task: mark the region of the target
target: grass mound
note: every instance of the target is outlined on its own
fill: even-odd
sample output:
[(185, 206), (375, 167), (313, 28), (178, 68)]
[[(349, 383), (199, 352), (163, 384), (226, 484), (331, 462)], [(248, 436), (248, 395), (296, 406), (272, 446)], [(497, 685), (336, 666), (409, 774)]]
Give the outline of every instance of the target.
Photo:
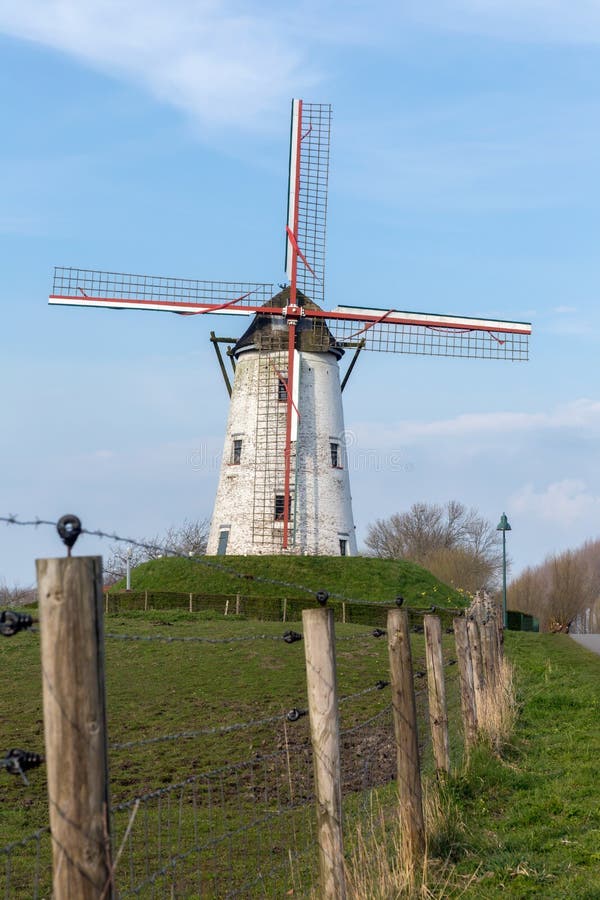
[[(310, 596), (309, 591), (324, 590), (354, 599), (365, 599), (371, 601), (390, 602), (398, 595), (402, 595), (410, 606), (427, 607), (433, 604), (440, 607), (456, 607), (464, 604), (463, 594), (441, 582), (425, 569), (411, 562), (363, 557), (326, 557), (242, 556), (208, 557), (198, 559), (166, 558), (149, 561), (132, 571), (131, 584), (133, 590), (176, 591), (223, 595), (239, 593), (251, 597), (295, 597)], [(289, 587), (265, 583), (257, 580), (260, 576), (294, 585)], [(203, 562), (221, 566), (229, 572), (203, 564)], [(114, 589), (123, 589), (125, 585), (121, 580)], [(310, 589), (304, 591), (296, 585)]]

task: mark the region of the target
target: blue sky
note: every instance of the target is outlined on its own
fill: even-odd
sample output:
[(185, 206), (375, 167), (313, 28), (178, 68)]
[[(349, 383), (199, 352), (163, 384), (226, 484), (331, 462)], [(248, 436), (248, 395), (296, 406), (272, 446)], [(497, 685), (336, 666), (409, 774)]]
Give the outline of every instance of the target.
[[(360, 541), (372, 520), (408, 508), (413, 502), (458, 499), (495, 521), (505, 509), (514, 528), (508, 540), (515, 572), (556, 550), (598, 537), (600, 397), (596, 372), (600, 330), (599, 290), (600, 3), (556, 0), (433, 0), (428, 4), (309, 2), (294, 4), (176, 0), (22, 0), (18, 5), (0, 0), (0, 188), (2, 427), (0, 442), (2, 512), (53, 518), (74, 511), (87, 526), (138, 536), (154, 535), (186, 518), (211, 516), (228, 400), (207, 338), (212, 322), (154, 313), (53, 308), (45, 305), (54, 264), (212, 279), (282, 281), (290, 97), (334, 104), (328, 231), (327, 295), (330, 302), (533, 321), (531, 360), (525, 364), (364, 354), (344, 396), (355, 516)], [(63, 552), (51, 531), (0, 530), (0, 581), (33, 583), (34, 558)], [(106, 544), (86, 537), (79, 552), (106, 553)], [(236, 327), (228, 320), (216, 320), (221, 330)]]

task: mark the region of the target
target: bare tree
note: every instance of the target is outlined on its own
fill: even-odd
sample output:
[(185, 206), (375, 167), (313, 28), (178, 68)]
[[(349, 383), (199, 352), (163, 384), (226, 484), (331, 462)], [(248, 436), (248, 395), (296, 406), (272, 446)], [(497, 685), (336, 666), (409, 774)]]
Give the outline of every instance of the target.
[(540, 567), (528, 567), (515, 579), (509, 584), (507, 592), (510, 608), (539, 618), (542, 609), (543, 599), (547, 591), (547, 573)]
[(204, 519), (195, 521), (184, 520), (183, 524), (175, 528), (169, 528), (165, 534), (162, 544), (169, 552), (181, 555), (202, 555), (206, 553), (210, 524), (210, 520)]
[(450, 501), (444, 505), (420, 503), (414, 504), (408, 512), (398, 513), (385, 520), (378, 520), (369, 527), (366, 544), (373, 554), (380, 557), (408, 559), (426, 567), (442, 580), (472, 592), (480, 588), (492, 588), (502, 568), (502, 553), (497, 530), (474, 509), (469, 509), (457, 501)]
[(542, 564), (526, 570), (510, 584), (508, 590), (511, 608), (534, 615), (539, 619), (542, 629), (565, 633), (578, 614), (593, 606), (600, 594), (600, 541), (586, 542), (581, 548), (546, 557)]
[(179, 526), (172, 526), (168, 528), (164, 535), (138, 541), (145, 546), (131, 545), (124, 543), (110, 545), (110, 555), (104, 563), (104, 579), (106, 584), (113, 584), (125, 576), (127, 568), (128, 555), (131, 569), (149, 560), (171, 555), (205, 555), (210, 524), (208, 519), (193, 521), (186, 520)]
[(36, 591), (34, 587), (17, 585), (9, 586), (7, 582), (3, 580), (0, 583), (0, 607), (13, 607), (36, 603)]
[(550, 579), (549, 588), (545, 598), (546, 626), (552, 631), (568, 631), (569, 626), (579, 611), (590, 605), (593, 599), (593, 582), (588, 568), (578, 553), (570, 550), (556, 556), (551, 557), (548, 561)]
[(483, 555), (478, 554), (467, 548), (459, 547), (453, 547), (434, 551), (426, 555), (422, 564), (425, 567), (441, 581), (448, 585), (461, 589), (470, 594), (474, 594), (479, 590), (490, 586), (494, 584), (497, 572), (496, 567)]

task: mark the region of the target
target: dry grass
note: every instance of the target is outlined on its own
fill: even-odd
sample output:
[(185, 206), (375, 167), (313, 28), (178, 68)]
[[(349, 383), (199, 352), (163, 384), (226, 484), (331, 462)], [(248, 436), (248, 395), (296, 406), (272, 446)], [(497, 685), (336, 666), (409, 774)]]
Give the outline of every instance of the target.
[(495, 684), (488, 686), (483, 694), (481, 705), (477, 708), (478, 728), (482, 739), (490, 745), (494, 751), (499, 752), (509, 740), (514, 731), (518, 714), (518, 707), (515, 690), (513, 665), (505, 659), (501, 659)]
[[(346, 867), (348, 900), (418, 900), (437, 900), (462, 897), (477, 879), (477, 871), (466, 877), (457, 872), (454, 861), (459, 859), (467, 842), (467, 831), (460, 813), (460, 808), (442, 781), (430, 783), (425, 791), (424, 810), (426, 837), (426, 853), (417, 866), (403, 851), (401, 830), (394, 813), (380, 808), (372, 811), (368, 822), (357, 827), (353, 842), (353, 851)], [(514, 683), (514, 669), (507, 660), (501, 660), (495, 684), (486, 690), (481, 709), (478, 713), (481, 739), (499, 753), (509, 740), (514, 731), (518, 712)]]
[(457, 835), (465, 832), (457, 809), (445, 793), (442, 785), (432, 784), (425, 793), (424, 810), (426, 833), (426, 851), (423, 859), (417, 864), (405, 855), (400, 827), (396, 816), (388, 809), (378, 808), (372, 810), (370, 819), (365, 825), (359, 824), (354, 835), (352, 854), (346, 865), (346, 883), (348, 900), (394, 900), (398, 898), (418, 898), (422, 900), (438, 900), (461, 897), (476, 876), (465, 877), (458, 876), (450, 859)]

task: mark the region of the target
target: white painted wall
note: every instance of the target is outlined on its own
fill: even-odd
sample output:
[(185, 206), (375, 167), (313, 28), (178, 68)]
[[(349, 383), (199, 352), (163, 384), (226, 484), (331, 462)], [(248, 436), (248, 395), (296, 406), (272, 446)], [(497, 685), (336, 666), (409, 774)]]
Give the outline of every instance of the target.
[[(334, 353), (298, 353), (299, 365), (298, 405), (300, 414), (297, 442), (295, 446), (296, 478), (294, 502), (295, 516), (290, 553), (340, 556), (340, 540), (346, 540), (348, 556), (357, 553), (344, 434), (344, 425), (338, 362)], [(269, 523), (269, 538), (258, 541), (253, 533), (253, 520), (256, 515), (254, 486), (266, 464), (256, 441), (260, 365), (264, 366), (268, 355), (249, 348), (239, 354), (229, 411), (221, 470), (207, 550), (209, 554), (217, 554), (220, 531), (229, 529), (227, 554), (249, 554), (281, 553), (281, 523)], [(239, 466), (231, 464), (234, 437), (243, 439), (242, 456)], [(341, 468), (331, 466), (331, 441), (339, 442)], [(273, 414), (285, 418), (285, 404), (274, 403)], [(272, 354), (275, 365), (281, 370), (282, 354)], [(276, 390), (277, 378), (273, 371), (273, 397)], [(283, 480), (278, 491), (283, 493)]]
[[(338, 361), (333, 354), (303, 352), (301, 356), (301, 370), (299, 388), (299, 404), (300, 418), (297, 449), (298, 459), (296, 544), (300, 552), (315, 555), (340, 555), (339, 539), (345, 537), (348, 541), (348, 555), (355, 555), (357, 551), (351, 499)], [(340, 444), (341, 468), (336, 469), (331, 466), (330, 441), (336, 441)]]
[[(217, 555), (220, 532), (224, 529), (230, 530), (226, 554), (255, 554), (252, 545), (252, 523), (254, 488), (254, 474), (256, 462), (256, 427), (259, 353), (249, 351), (239, 357), (233, 384), (221, 464), (221, 468), (207, 548), (207, 554)], [(234, 435), (242, 438), (243, 443), (240, 465), (231, 464)]]

